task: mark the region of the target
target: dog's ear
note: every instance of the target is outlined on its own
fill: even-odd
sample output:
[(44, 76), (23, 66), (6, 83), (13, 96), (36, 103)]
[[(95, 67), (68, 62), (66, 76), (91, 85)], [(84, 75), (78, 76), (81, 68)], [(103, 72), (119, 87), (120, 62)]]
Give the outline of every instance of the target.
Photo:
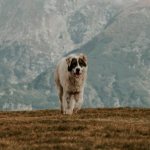
[(71, 65), (72, 57), (70, 56), (69, 55), (66, 59), (66, 61), (68, 66), (68, 70), (70, 73), (71, 69)]
[(87, 65), (87, 56), (84, 54), (80, 53), (79, 56)]
[(68, 56), (66, 59), (66, 61), (68, 65), (68, 67), (71, 63), (71, 56)]

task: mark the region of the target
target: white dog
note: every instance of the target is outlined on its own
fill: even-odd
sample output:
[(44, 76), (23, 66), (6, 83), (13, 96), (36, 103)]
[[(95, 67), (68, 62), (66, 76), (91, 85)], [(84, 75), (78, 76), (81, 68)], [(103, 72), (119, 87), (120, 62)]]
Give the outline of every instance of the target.
[(71, 55), (70, 55), (61, 59), (56, 68), (55, 75), (55, 80), (57, 87), (59, 97), (61, 105), (61, 113), (66, 114), (72, 114), (74, 110), (75, 114), (81, 107), (83, 102), (84, 86), (85, 81), (87, 76), (87, 57), (83, 54), (73, 54)]

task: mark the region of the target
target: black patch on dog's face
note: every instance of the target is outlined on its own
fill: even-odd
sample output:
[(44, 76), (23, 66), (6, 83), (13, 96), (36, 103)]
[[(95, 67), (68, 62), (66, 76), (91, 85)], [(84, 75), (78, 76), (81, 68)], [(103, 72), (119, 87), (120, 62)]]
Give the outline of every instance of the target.
[(84, 60), (80, 58), (79, 59), (78, 61), (80, 66), (82, 67), (86, 67), (86, 64)]
[(70, 66), (68, 66), (68, 71), (71, 72), (72, 70), (73, 69), (78, 65), (76, 57), (75, 59), (74, 57), (71, 61)]

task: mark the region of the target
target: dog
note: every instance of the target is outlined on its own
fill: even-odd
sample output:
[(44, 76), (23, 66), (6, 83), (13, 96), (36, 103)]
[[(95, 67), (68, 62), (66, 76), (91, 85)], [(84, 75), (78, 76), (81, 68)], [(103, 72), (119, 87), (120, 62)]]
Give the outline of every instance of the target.
[(87, 61), (87, 56), (83, 54), (72, 54), (70, 55), (65, 57), (61, 59), (57, 65), (55, 72), (55, 80), (59, 98), (61, 106), (61, 113), (63, 114), (67, 114), (71, 115), (73, 112), (76, 113), (80, 110), (83, 103), (84, 86), (87, 76), (87, 68), (88, 70)]

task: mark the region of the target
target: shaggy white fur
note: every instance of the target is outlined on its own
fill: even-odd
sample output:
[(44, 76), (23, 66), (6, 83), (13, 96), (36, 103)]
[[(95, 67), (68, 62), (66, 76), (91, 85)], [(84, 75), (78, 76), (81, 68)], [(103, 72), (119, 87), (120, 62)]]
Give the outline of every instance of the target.
[(83, 54), (70, 55), (61, 59), (58, 64), (56, 68), (55, 75), (55, 80), (57, 88), (61, 106), (61, 113), (66, 114), (71, 114), (74, 112), (76, 113), (79, 109), (80, 111), (83, 102), (84, 86), (85, 81), (87, 76), (87, 57)]

